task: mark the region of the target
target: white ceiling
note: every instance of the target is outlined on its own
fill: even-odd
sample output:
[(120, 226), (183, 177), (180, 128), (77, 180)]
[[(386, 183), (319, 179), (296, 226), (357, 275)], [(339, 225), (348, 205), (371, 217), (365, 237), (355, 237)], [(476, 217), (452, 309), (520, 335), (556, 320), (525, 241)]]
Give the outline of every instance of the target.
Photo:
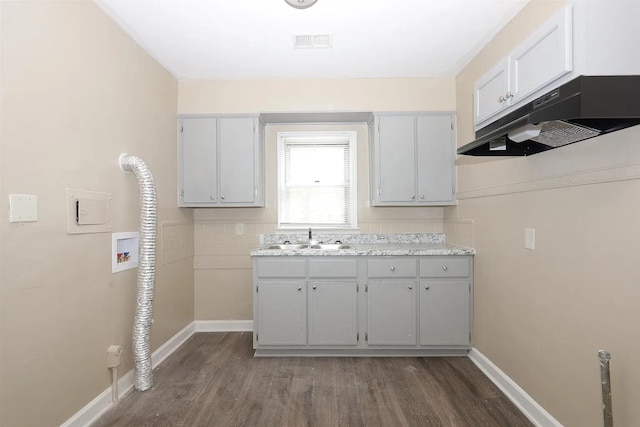
[[(294, 9), (282, 0), (95, 0), (127, 33), (179, 79), (381, 78), (451, 76), (456, 74), (529, 0), (319, 0), (309, 9)], [(328, 49), (294, 49), (292, 35), (331, 34), (333, 47)]]

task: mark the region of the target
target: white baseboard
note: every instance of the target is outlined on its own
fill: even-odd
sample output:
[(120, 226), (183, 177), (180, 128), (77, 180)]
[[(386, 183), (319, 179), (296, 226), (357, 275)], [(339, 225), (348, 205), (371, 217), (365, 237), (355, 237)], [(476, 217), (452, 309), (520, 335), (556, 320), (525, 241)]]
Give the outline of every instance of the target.
[(478, 367), (514, 404), (533, 424), (539, 427), (564, 427), (519, 386), (477, 349), (473, 347), (468, 356)]
[[(94, 422), (109, 409), (113, 406), (111, 386), (95, 398), (60, 426), (63, 427), (85, 427), (90, 425)], [(152, 353), (152, 366), (154, 367), (161, 363), (188, 339), (192, 336), (195, 330), (193, 321)], [(118, 381), (118, 397), (121, 398), (129, 392), (134, 386), (135, 379), (133, 369), (121, 377)]]
[(195, 326), (193, 321), (167, 341), (152, 353), (152, 366), (155, 367), (161, 363), (174, 352), (195, 333)]
[(195, 321), (195, 332), (228, 332), (232, 331), (237, 332), (253, 332), (253, 320), (212, 320), (210, 321)]

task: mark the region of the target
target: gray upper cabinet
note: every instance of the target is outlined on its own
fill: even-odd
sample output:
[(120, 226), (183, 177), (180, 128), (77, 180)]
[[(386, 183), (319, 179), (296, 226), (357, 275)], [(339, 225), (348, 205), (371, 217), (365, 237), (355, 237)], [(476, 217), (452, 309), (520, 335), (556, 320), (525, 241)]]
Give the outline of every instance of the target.
[(416, 117), (417, 149), (417, 203), (429, 203), (446, 205), (455, 204), (454, 173), (454, 156), (452, 148), (455, 144), (453, 137), (453, 115), (422, 115)]
[(448, 205), (455, 204), (454, 172), (454, 118), (453, 114), (392, 114), (375, 116), (373, 134), (370, 151), (371, 191), (371, 202), (373, 206), (411, 206)]
[(415, 151), (416, 141), (414, 116), (382, 116), (376, 118), (376, 130), (377, 142), (376, 147), (377, 161), (376, 191), (377, 199), (381, 204), (394, 203), (409, 203), (414, 202), (416, 193), (415, 184), (416, 173), (415, 168)]
[(514, 48), (483, 76), (476, 82), (474, 90), (474, 123), (477, 130), (504, 116), (578, 76), (637, 75), (640, 68), (640, 55), (635, 54), (637, 41), (640, 37), (640, 28), (637, 24), (637, 18), (640, 14), (640, 2), (632, 0), (626, 1), (589, 1), (573, 0), (561, 8)]
[(263, 149), (262, 130), (257, 117), (248, 117), (186, 117), (180, 119), (179, 158), (179, 206), (192, 207), (222, 207), (263, 206), (264, 202)]
[(509, 89), (509, 63), (508, 58), (505, 58), (495, 66), (477, 81), (474, 88), (474, 123), (481, 123), (508, 107), (511, 103), (511, 96), (508, 95)]
[(566, 7), (554, 15), (476, 82), (474, 89), (474, 123), (478, 129), (488, 124), (489, 120), (504, 110), (519, 103), (530, 95), (547, 87), (553, 82), (570, 73), (573, 69), (572, 7)]
[(181, 126), (181, 159), (180, 170), (183, 189), (180, 196), (180, 204), (205, 203), (217, 201), (217, 178), (216, 169), (213, 165), (217, 165), (217, 152), (216, 148), (217, 130), (217, 120), (210, 118), (199, 118), (195, 119), (183, 119)]

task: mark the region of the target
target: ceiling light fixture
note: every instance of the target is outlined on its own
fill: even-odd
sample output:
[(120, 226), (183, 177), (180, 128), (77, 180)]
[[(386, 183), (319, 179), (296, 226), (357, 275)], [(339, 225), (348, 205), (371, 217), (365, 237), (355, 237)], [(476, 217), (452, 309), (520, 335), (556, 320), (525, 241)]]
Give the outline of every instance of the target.
[(318, 0), (285, 0), (286, 3), (293, 7), (297, 9), (305, 9), (310, 7), (315, 4)]

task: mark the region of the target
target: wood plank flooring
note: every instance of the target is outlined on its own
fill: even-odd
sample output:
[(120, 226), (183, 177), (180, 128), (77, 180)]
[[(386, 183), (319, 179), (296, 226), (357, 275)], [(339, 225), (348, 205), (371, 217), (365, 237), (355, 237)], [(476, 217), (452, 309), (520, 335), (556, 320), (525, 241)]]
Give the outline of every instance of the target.
[(173, 426), (196, 427), (269, 426), (321, 427), (344, 426), (382, 427), (419, 426), (485, 426), (533, 426), (517, 409), (466, 357), (446, 358), (342, 358), (323, 357), (253, 358), (252, 333), (197, 333), (154, 371), (154, 387), (146, 392), (132, 391), (93, 425), (97, 427), (115, 426), (158, 427)]

